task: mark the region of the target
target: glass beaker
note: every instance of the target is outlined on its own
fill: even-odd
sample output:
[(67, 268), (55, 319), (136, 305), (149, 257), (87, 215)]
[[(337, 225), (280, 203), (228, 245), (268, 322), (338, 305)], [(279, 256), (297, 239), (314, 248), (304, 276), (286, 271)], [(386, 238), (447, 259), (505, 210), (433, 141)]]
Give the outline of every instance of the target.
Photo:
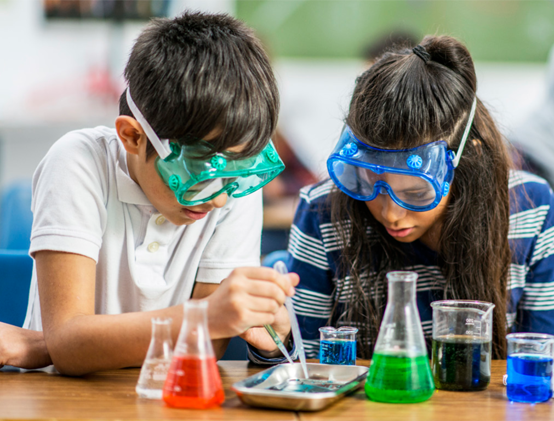
[(553, 373), (554, 335), (529, 333), (515, 333), (506, 335), (508, 348), (507, 373), (507, 396), (510, 401), (533, 403), (548, 401), (553, 395)]
[(152, 328), (152, 336), (145, 360), (142, 366), (136, 387), (136, 391), (140, 398), (158, 399), (162, 399), (162, 392), (172, 358), (173, 350), (173, 344), (171, 336), (171, 330), (172, 318), (151, 318)]
[(184, 303), (184, 316), (178, 340), (163, 391), (163, 398), (168, 406), (179, 408), (205, 409), (221, 405), (224, 401), (224, 394), (221, 380), (207, 325), (207, 310), (208, 302), (200, 300), (190, 300)]
[(355, 365), (356, 361), (356, 334), (358, 330), (357, 328), (344, 326), (337, 329), (327, 326), (325, 327), (319, 328), (320, 334), (320, 352), (319, 357), (321, 365), (322, 364)]
[(492, 317), (494, 304), (485, 302), (466, 300), (445, 300), (432, 302), (433, 317), (432, 367), (435, 383), (438, 389), (458, 391), (474, 391), (486, 389), (490, 382), (491, 371)]
[(368, 376), (365, 386), (365, 391), (368, 397), (375, 401), (395, 403), (412, 403), (425, 401), (431, 397), (435, 389), (420, 319), (415, 298), (417, 273), (405, 271), (396, 271), (387, 273), (388, 283), (388, 300), (376, 343)]

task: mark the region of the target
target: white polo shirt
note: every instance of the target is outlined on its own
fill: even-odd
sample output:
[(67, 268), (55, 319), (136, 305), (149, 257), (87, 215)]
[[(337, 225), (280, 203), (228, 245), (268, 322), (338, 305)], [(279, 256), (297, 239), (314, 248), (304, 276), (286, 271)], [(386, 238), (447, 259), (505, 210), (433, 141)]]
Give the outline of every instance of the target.
[[(168, 221), (153, 207), (140, 187), (129, 177), (126, 159), (126, 153), (113, 128), (98, 127), (68, 133), (56, 142), (39, 165), (33, 177), (33, 195), (32, 210), (34, 215), (30, 252), (31, 256), (42, 249), (74, 253), (90, 257), (96, 261), (96, 291), (95, 314), (113, 314), (160, 309), (179, 304), (190, 298), (195, 281), (205, 283), (220, 283), (236, 267), (259, 266), (262, 219), (262, 190), (240, 199), (229, 199), (224, 208), (212, 210), (205, 218), (187, 226), (177, 226)], [(24, 327), (36, 330), (42, 329), (36, 272), (34, 268), (30, 291), (28, 308)], [(66, 283), (75, 281), (67, 278)]]

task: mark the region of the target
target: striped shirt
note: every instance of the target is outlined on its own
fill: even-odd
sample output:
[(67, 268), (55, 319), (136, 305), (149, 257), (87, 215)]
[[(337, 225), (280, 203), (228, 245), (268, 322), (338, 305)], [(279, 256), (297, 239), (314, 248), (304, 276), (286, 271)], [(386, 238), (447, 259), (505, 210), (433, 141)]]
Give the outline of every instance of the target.
[[(510, 331), (540, 332), (554, 334), (554, 209), (554, 194), (545, 179), (522, 171), (512, 171), (509, 180), (509, 188), (518, 201), (517, 211), (511, 210), (508, 238), (512, 252), (512, 260), (508, 276), (508, 287), (511, 298), (507, 315), (507, 326)], [(307, 357), (317, 358), (319, 349), (319, 328), (326, 325), (344, 311), (351, 294), (357, 293), (349, 276), (337, 280), (337, 266), (343, 246), (339, 234), (333, 226), (329, 212), (324, 204), (334, 185), (330, 179), (321, 183), (302, 189), (299, 204), (291, 231), (288, 250), (292, 257), (288, 264), (290, 271), (298, 273), (301, 280), (293, 299), (301, 328)], [(418, 241), (411, 243), (415, 261), (404, 270), (412, 270), (418, 273), (416, 299), (425, 337), (430, 339), (432, 332), (432, 315), (431, 302), (442, 299), (446, 282), (437, 263), (439, 255)], [(360, 283), (368, 285), (370, 280), (368, 274), (361, 276)], [(333, 309), (336, 300), (338, 305)]]

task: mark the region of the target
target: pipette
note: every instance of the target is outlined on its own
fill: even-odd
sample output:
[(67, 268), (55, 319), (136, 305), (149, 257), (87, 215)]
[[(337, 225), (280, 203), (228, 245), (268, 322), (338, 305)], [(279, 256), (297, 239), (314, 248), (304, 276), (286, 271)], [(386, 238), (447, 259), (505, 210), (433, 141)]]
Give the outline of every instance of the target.
[[(293, 338), (296, 346), (299, 352), (299, 356), (304, 374), (305, 378), (309, 378), (307, 367), (304, 347), (299, 327), (298, 322), (294, 309), (293, 303), (291, 297), (287, 297), (285, 303), (289, 316)], [(288, 271), (285, 264), (281, 261), (277, 261), (274, 265), (274, 269), (278, 272), (285, 275), (288, 274)]]
[(277, 334), (271, 326), (266, 324), (264, 326), (274, 341), (278, 348), (287, 359), (289, 363), (293, 364), (293, 361), (288, 352), (285, 346)]

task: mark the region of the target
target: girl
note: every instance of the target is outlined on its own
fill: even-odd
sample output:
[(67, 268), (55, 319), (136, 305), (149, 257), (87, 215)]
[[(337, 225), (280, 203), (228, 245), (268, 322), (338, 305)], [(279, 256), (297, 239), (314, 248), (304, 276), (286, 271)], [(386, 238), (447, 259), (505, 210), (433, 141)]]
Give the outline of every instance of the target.
[(302, 190), (288, 249), (293, 258), (288, 268), (300, 275), (301, 281), (295, 300), (309, 357), (316, 357), (319, 347), (319, 327), (326, 325), (353, 325), (358, 327), (358, 358), (370, 358), (386, 303), (386, 272), (393, 270), (412, 270), (418, 273), (417, 302), (425, 336), (429, 339), (432, 329), (431, 301), (443, 299), (470, 299), (494, 302), (493, 351), (495, 358), (506, 358), (505, 334), (509, 331), (554, 332), (554, 230), (553, 193), (544, 179), (513, 169), (508, 148), (486, 108), (476, 96), (476, 77), (473, 62), (467, 49), (454, 38), (428, 36), (415, 48), (385, 53), (375, 64), (357, 79), (345, 127), (328, 164), (331, 179)]

